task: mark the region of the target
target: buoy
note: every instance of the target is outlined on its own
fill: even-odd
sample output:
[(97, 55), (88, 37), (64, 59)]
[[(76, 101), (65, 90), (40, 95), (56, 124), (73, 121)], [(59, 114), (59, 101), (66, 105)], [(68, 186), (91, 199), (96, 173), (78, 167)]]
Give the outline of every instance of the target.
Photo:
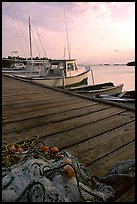
[(73, 168), (69, 165), (67, 165), (62, 169), (64, 169), (64, 173), (70, 177), (71, 179), (73, 177), (75, 173)]
[(7, 149), (10, 149), (8, 150), (14, 153), (16, 150), (15, 146), (13, 145)]
[(47, 152), (49, 151), (49, 147), (47, 146), (41, 145), (39, 148), (40, 151)]
[(51, 153), (55, 154), (59, 151), (57, 147), (51, 147), (50, 150)]
[(71, 164), (71, 159), (67, 158), (65, 159), (64, 160), (64, 164)]
[(18, 147), (17, 146), (16, 151), (20, 153), (24, 152), (24, 149), (22, 147)]

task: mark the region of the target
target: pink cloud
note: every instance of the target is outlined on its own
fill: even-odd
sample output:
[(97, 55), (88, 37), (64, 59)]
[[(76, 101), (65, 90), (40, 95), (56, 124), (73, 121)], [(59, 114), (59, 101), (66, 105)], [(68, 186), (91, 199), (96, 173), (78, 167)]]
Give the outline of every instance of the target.
[[(89, 58), (98, 59), (98, 57), (102, 59), (103, 57), (112, 55), (112, 59), (115, 54), (119, 55), (119, 52), (114, 52), (114, 50), (125, 50), (134, 49), (135, 39), (135, 2), (3, 2), (2, 5), (2, 53), (5, 55), (10, 55), (12, 49), (17, 49), (21, 54), (21, 49), (18, 40), (13, 22), (13, 20), (20, 31), (18, 25), (20, 24), (22, 27), (25, 36), (28, 41), (28, 16), (31, 15), (31, 23), (33, 28), (34, 23), (45, 47), (46, 46), (49, 57), (59, 57), (63, 56), (63, 51), (66, 44), (66, 32), (64, 14), (64, 9), (66, 13), (66, 16), (72, 55), (73, 56), (80, 59)], [(37, 51), (34, 47), (34, 54), (37, 55)], [(38, 37), (35, 32), (36, 41)], [(124, 56), (129, 56), (128, 52)], [(110, 56), (109, 59), (112, 60)]]

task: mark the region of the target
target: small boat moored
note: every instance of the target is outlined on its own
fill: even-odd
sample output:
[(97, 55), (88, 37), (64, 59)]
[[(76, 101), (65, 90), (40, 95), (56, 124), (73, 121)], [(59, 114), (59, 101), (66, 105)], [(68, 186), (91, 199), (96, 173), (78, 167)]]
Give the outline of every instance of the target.
[(111, 82), (106, 82), (108, 83), (104, 83), (93, 85), (74, 88), (66, 89), (69, 91), (71, 91), (85, 96), (92, 97), (98, 97), (103, 94), (110, 94), (117, 95), (121, 93), (123, 88), (123, 86), (124, 84), (115, 85)]
[(110, 101), (116, 104), (119, 104), (123, 106), (123, 107), (127, 107), (133, 110), (135, 110), (135, 90), (130, 90), (132, 91), (124, 91), (120, 93), (120, 94), (116, 96), (117, 95), (109, 95), (107, 94), (99, 95), (98, 98), (103, 99), (105, 101)]

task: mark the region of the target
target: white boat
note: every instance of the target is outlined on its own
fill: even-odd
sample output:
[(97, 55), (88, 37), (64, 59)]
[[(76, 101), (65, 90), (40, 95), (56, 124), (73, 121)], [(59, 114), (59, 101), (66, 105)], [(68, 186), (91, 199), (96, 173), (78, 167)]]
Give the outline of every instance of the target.
[(98, 97), (103, 94), (111, 94), (115, 95), (116, 94), (120, 94), (122, 92), (123, 86), (124, 84), (115, 85), (111, 82), (107, 82), (109, 83), (105, 83), (93, 85), (80, 87), (74, 88), (70, 88), (66, 90), (71, 91), (85, 96), (92, 97)]
[(13, 70), (21, 70), (26, 68), (25, 64), (23, 63), (17, 63), (11, 67)]
[[(90, 73), (91, 75), (91, 71), (90, 69), (86, 70), (81, 68), (82, 69), (79, 69), (76, 63), (76, 60), (74, 59), (70, 59), (70, 55), (69, 54), (69, 59), (57, 59), (37, 60), (33, 60), (32, 57), (32, 50), (31, 39), (31, 35), (30, 16), (29, 18), (29, 26), (30, 46), (30, 52), (31, 60), (27, 61), (26, 68), (26, 70), (29, 70), (29, 72), (27, 71), (26, 73), (22, 74), (14, 74), (14, 77), (22, 78), (28, 80), (32, 80), (36, 82), (44, 84), (55, 87), (62, 87), (64, 88), (72, 86), (76, 86), (85, 83), (83, 84), (88, 84), (88, 78)], [(37, 69), (37, 74), (36, 72)]]
[[(77, 66), (76, 61), (75, 59), (52, 59), (45, 61), (39, 60), (35, 61), (31, 60), (27, 62), (27, 70), (31, 70), (29, 72), (22, 74), (14, 74), (14, 77), (22, 78), (28, 80), (32, 80), (36, 82), (44, 84), (55, 87), (61, 87), (65, 88), (69, 87), (76, 86), (83, 84), (88, 84), (88, 77), (90, 76), (91, 72), (91, 70), (90, 69), (86, 70), (85, 69), (81, 69)], [(33, 71), (35, 70), (33, 69), (37, 70), (35, 69), (39, 70), (37, 73)]]
[(26, 70), (26, 66), (23, 64), (16, 64), (15, 66), (9, 67), (2, 67), (2, 73), (8, 74), (17, 73), (24, 73), (28, 70)]

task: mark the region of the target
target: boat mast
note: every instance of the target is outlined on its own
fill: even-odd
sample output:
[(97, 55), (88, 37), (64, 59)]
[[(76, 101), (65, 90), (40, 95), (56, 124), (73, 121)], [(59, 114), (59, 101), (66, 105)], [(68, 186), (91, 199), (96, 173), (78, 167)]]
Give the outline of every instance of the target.
[(29, 34), (30, 46), (30, 55), (32, 61), (32, 50), (31, 37), (31, 30), (30, 19), (30, 15), (29, 18)]
[(68, 49), (69, 60), (70, 58), (71, 60), (70, 52), (69, 39), (68, 35), (68, 31), (66, 19), (65, 10), (64, 11), (65, 23), (66, 27), (67, 37)]

